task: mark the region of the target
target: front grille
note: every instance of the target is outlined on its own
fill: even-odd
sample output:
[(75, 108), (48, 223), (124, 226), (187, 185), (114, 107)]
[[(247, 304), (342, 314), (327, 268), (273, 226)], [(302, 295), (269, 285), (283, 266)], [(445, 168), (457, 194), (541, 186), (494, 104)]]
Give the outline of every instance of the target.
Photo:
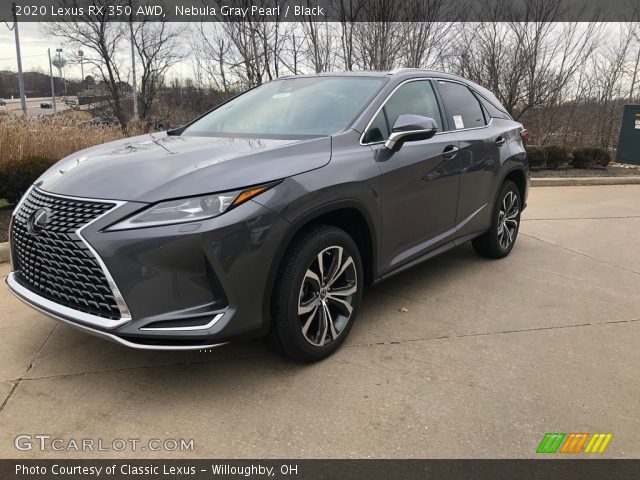
[[(110, 319), (117, 319), (121, 317), (119, 309), (104, 272), (95, 256), (75, 231), (112, 209), (116, 204), (59, 197), (50, 195), (33, 188), (14, 216), (11, 229), (11, 238), (15, 277), (20, 284), (37, 294), (54, 302), (82, 312)], [(42, 209), (47, 212), (47, 221), (40, 231), (33, 223), (32, 214)]]

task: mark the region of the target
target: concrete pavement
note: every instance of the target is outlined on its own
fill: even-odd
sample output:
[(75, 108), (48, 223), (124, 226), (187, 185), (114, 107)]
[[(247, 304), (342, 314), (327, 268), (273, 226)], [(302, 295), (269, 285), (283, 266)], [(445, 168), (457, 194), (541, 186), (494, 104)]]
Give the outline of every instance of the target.
[[(477, 257), (468, 244), (366, 291), (362, 311), (343, 349), (319, 365), (299, 366), (274, 355), (261, 341), (231, 345), (206, 353), (170, 353), (137, 351), (111, 344), (58, 324), (23, 306), (0, 285), (0, 340), (0, 458), (216, 457), (381, 457), (532, 458), (545, 432), (613, 432), (605, 457), (640, 457), (640, 383), (637, 378), (640, 359), (640, 262), (637, 247), (640, 234), (640, 185), (532, 189), (517, 246), (507, 260), (491, 261)], [(90, 452), (16, 451), (13, 444), (15, 435), (43, 433), (66, 439), (177, 438), (194, 439), (194, 452)], [(0, 265), (0, 276), (7, 276), (8, 265)]]

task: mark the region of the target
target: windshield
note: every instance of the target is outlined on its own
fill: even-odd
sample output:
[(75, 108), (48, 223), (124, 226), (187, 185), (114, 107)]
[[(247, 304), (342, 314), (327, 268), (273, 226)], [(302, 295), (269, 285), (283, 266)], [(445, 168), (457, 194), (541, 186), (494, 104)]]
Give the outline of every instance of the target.
[(223, 105), (196, 121), (185, 130), (185, 134), (198, 135), (245, 135), (258, 136), (262, 135), (303, 136), (327, 136), (345, 129), (379, 89), (384, 79), (373, 77), (303, 77), (277, 80), (253, 89)]

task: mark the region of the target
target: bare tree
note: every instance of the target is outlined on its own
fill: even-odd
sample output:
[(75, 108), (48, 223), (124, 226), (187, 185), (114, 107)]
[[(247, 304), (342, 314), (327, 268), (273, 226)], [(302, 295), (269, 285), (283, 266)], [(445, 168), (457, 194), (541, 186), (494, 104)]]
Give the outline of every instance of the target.
[[(591, 56), (600, 41), (602, 29), (599, 23), (558, 23), (562, 13), (559, 2), (547, 2), (543, 0), (531, 0), (524, 15), (526, 21), (510, 22), (484, 22), (465, 26), (457, 46), (460, 53), (449, 58), (451, 68), (456, 72), (489, 88), (496, 94), (505, 107), (515, 118), (519, 118), (531, 109), (561, 101), (568, 90), (574, 77)], [(501, 18), (510, 4), (499, 0), (489, 0), (483, 3), (485, 15)]]
[(355, 64), (355, 52), (354, 41), (355, 31), (357, 24), (356, 20), (360, 15), (363, 9), (366, 0), (331, 0), (328, 5), (335, 17), (339, 19), (339, 27), (338, 36), (340, 39), (340, 52), (339, 56), (341, 57), (344, 70), (349, 71), (353, 71)]
[(284, 67), (288, 69), (291, 74), (296, 75), (301, 72), (300, 68), (303, 60), (302, 55), (302, 46), (305, 41), (305, 36), (304, 32), (300, 33), (294, 26), (290, 31), (288, 39), (282, 51), (280, 59)]
[[(356, 24), (354, 35), (354, 50), (356, 65), (360, 68), (366, 70), (389, 70), (394, 68), (400, 55), (402, 41), (402, 22), (381, 21), (379, 22), (361, 22)], [(393, 18), (393, 11), (397, 4), (391, 0), (381, 0), (380, 8), (384, 8), (389, 18)]]
[(136, 51), (140, 59), (142, 68), (141, 75), (139, 103), (140, 107), (140, 117), (143, 121), (149, 116), (152, 106), (163, 83), (165, 75), (170, 68), (184, 59), (187, 55), (180, 49), (180, 33), (163, 21), (150, 21), (147, 17), (133, 24), (133, 40)]
[[(74, 48), (82, 48), (86, 54), (83, 61), (91, 66), (95, 76), (103, 82), (109, 93), (107, 101), (111, 110), (124, 129), (129, 118), (123, 103), (126, 96), (127, 83), (122, 80), (127, 77), (128, 72), (119, 54), (122, 48), (121, 44), (128, 34), (127, 24), (109, 21), (107, 10), (107, 5), (128, 5), (128, 0), (91, 0), (91, 4), (103, 8), (102, 13), (91, 17), (86, 13), (82, 15), (75, 16), (64, 22), (57, 22), (43, 23), (41, 28), (46, 35), (63, 39)], [(78, 0), (59, 0), (59, 7), (78, 7), (82, 4), (86, 8), (86, 2)]]
[(631, 81), (629, 95), (629, 102), (633, 101), (635, 97), (635, 90), (640, 68), (640, 3), (637, 3), (631, 17), (632, 23), (628, 24), (633, 37), (633, 49), (635, 49), (635, 59), (632, 64), (631, 71)]
[(400, 53), (400, 62), (403, 67), (414, 68), (424, 68), (436, 64), (445, 50), (444, 44), (455, 25), (453, 22), (438, 22), (437, 19), (442, 18), (451, 4), (443, 0), (409, 0), (403, 4), (403, 8), (410, 18), (417, 20), (413, 22), (406, 22), (401, 25), (401, 37), (403, 41)]
[(626, 66), (635, 35), (633, 28), (623, 27), (615, 43), (593, 57), (591, 68), (593, 72), (591, 80), (592, 94), (597, 101), (598, 111), (593, 120), (597, 126), (599, 146), (603, 148), (608, 148), (614, 143), (621, 117), (622, 100), (626, 95), (625, 87), (623, 81)]
[(328, 71), (331, 69), (333, 56), (332, 33), (327, 22), (320, 22), (312, 18), (307, 18), (302, 24), (306, 42), (309, 62), (313, 71), (317, 73)]
[(231, 87), (230, 70), (229, 72), (228, 61), (230, 54), (231, 42), (226, 33), (219, 24), (203, 23), (202, 22), (195, 27), (195, 31), (191, 34), (189, 42), (191, 47), (195, 70), (196, 79), (199, 85), (225, 92), (230, 91)]

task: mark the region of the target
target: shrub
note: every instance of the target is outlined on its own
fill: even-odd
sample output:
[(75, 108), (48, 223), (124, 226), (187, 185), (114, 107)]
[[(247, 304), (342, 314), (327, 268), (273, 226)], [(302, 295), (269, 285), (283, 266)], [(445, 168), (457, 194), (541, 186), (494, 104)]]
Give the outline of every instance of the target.
[(6, 199), (10, 204), (14, 204), (19, 200), (22, 195), (33, 183), (53, 162), (46, 158), (35, 156), (26, 158), (20, 161), (13, 161), (0, 163), (0, 198)]
[(611, 158), (608, 152), (600, 148), (586, 147), (588, 148), (580, 148), (573, 151), (573, 158), (571, 165), (575, 168), (591, 168), (595, 166), (606, 167), (611, 162)]
[(545, 149), (538, 147), (526, 147), (527, 156), (529, 164), (532, 169), (539, 169), (544, 168), (547, 162), (547, 152)]
[(562, 146), (556, 145), (551, 145), (544, 147), (544, 149), (547, 155), (546, 166), (551, 169), (557, 169), (560, 167), (569, 163), (571, 159), (570, 158), (568, 149)]

